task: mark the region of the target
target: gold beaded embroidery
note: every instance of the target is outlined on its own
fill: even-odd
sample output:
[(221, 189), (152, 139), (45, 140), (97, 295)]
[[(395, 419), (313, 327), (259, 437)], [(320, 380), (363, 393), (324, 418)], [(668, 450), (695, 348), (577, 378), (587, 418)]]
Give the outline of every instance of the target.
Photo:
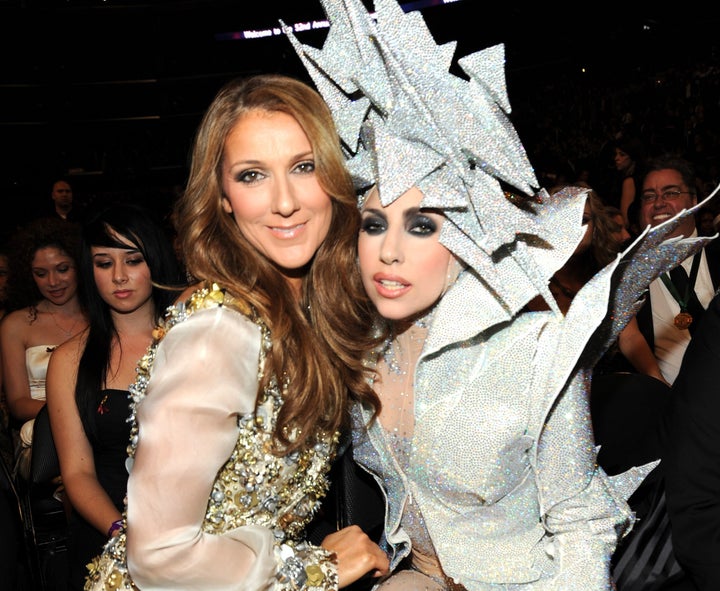
[[(300, 535), (315, 513), (328, 488), (327, 473), (335, 455), (339, 434), (320, 435), (312, 447), (284, 456), (272, 455), (272, 436), (279, 410), (282, 406), (284, 389), (273, 379), (261, 396), (255, 412), (239, 417), (237, 442), (233, 452), (215, 480), (202, 527), (205, 532), (217, 534), (251, 523), (272, 528), (277, 545), (275, 553), (280, 562), (277, 590), (289, 590), (302, 588), (337, 589), (337, 579), (333, 556), (323, 549), (310, 546), (300, 539)], [(136, 381), (130, 386), (132, 427), (128, 453), (131, 462), (138, 443), (137, 407), (145, 395), (158, 345), (171, 328), (199, 310), (228, 305), (250, 319), (261, 328), (261, 342), (258, 377), (262, 379), (266, 354), (271, 345), (269, 330), (250, 307), (230, 296), (214, 284), (196, 291), (187, 302), (171, 307), (162, 323), (153, 333), (154, 341), (138, 364)], [(125, 530), (126, 518), (124, 513), (121, 534), (109, 540), (100, 556), (88, 565), (89, 573), (85, 587), (86, 591), (102, 591), (135, 590), (126, 568)]]

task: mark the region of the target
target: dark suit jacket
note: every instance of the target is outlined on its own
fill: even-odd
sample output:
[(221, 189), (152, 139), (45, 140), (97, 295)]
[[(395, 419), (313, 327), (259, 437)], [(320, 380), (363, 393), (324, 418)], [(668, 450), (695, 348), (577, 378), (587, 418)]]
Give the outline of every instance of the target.
[[(707, 244), (704, 248), (707, 260), (708, 267), (714, 290), (717, 291), (720, 286), (720, 237)], [(652, 319), (652, 313), (650, 293), (648, 291), (645, 296), (645, 301), (636, 316), (640, 330), (650, 346), (654, 351), (654, 337)], [(693, 319), (699, 326), (700, 319)]]
[(686, 351), (679, 374), (673, 385), (669, 402), (664, 417), (664, 430), (662, 434), (663, 456), (662, 464), (665, 468), (667, 505), (676, 557), (701, 591), (720, 591), (720, 295), (716, 295), (705, 312), (702, 324), (695, 333)]

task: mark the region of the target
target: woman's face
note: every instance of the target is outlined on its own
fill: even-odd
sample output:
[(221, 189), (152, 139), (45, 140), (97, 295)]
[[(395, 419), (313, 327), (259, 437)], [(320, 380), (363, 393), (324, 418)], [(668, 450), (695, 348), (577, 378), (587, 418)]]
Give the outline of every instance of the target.
[(36, 284), (42, 296), (55, 305), (63, 305), (77, 295), (77, 271), (73, 259), (60, 249), (53, 246), (39, 248), (35, 253), (31, 263), (31, 270)]
[(143, 255), (134, 244), (123, 237), (115, 234), (114, 239), (121, 243), (127, 244), (127, 249), (102, 246), (91, 246), (91, 252), (94, 278), (99, 294), (112, 310), (125, 314), (135, 311), (152, 300), (152, 281), (150, 269)]
[(619, 148), (615, 148), (614, 159), (615, 166), (618, 171), (625, 171), (632, 165), (633, 161), (630, 155), (625, 152)]
[(615, 239), (618, 244), (623, 244), (632, 237), (625, 226), (624, 218), (623, 218), (622, 214), (614, 214), (612, 218), (614, 223), (616, 224), (615, 229), (612, 233), (613, 238)]
[(412, 188), (387, 207), (381, 205), (377, 190), (373, 188), (362, 209), (362, 221), (358, 245), (359, 260), (363, 284), (370, 298), (382, 316), (392, 320), (408, 319), (431, 307), (443, 293), (449, 282), (449, 275), (454, 269), (454, 257), (439, 241), (440, 229), (445, 218), (432, 210), (421, 209), (419, 205), (424, 195), (416, 188)]
[(272, 112), (256, 109), (243, 115), (225, 140), (222, 170), (223, 206), (226, 212), (231, 213), (244, 236), (291, 280), (309, 263), (326, 237), (332, 221), (332, 199), (321, 187), (316, 173), (313, 149), (308, 138), (293, 116), (280, 112)]
[(576, 254), (582, 253), (588, 250), (592, 244), (592, 241), (594, 229), (594, 218), (590, 204), (589, 199), (585, 202), (582, 220), (582, 224), (585, 228), (585, 232), (581, 240), (578, 244), (574, 252)]

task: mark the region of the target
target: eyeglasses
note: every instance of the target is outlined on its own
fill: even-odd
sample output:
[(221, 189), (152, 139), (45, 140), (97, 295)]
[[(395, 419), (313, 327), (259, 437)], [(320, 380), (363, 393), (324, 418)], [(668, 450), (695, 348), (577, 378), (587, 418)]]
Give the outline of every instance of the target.
[(643, 204), (653, 203), (660, 197), (664, 202), (669, 201), (674, 201), (680, 198), (681, 195), (686, 194), (694, 195), (696, 193), (690, 191), (668, 190), (659, 195), (654, 192), (648, 192), (640, 194), (640, 199)]

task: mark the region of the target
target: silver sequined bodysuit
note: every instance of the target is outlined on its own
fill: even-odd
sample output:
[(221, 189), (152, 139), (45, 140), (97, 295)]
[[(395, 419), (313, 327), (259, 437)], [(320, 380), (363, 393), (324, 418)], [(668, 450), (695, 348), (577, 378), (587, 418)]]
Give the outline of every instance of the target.
[[(413, 541), (413, 551), (418, 552), (428, 557), (436, 558), (436, 553), (428, 532), (422, 515), (417, 504), (410, 502), (406, 506), (401, 519), (401, 526), (408, 534)], [(410, 439), (402, 437), (396, 437), (391, 434), (387, 434), (393, 455), (395, 456), (402, 470), (407, 472), (410, 467), (409, 458), (411, 452), (412, 444)]]
[[(527, 313), (487, 331), (480, 330), (485, 310), (475, 305), (485, 287), (472, 272), (464, 271), (440, 301), (428, 321), (427, 335), (410, 380), (414, 397), (410, 421), (402, 409), (398, 421), (369, 423), (370, 413), (356, 405), (353, 410), (354, 458), (376, 478), (388, 496), (385, 536), (392, 569), (413, 552), (437, 557), (446, 576), (469, 591), (609, 591), (609, 563), (619, 532), (633, 521), (625, 499), (652, 466), (627, 473), (615, 482), (597, 467), (588, 407), (589, 372), (577, 361), (604, 315), (607, 303), (603, 288), (587, 289), (572, 304), (583, 312), (562, 317), (549, 312)], [(377, 361), (378, 373), (392, 386), (387, 366), (399, 366), (396, 356), (384, 366)], [(396, 408), (403, 408), (407, 380), (395, 388)], [(392, 434), (396, 425), (412, 425), (407, 441)], [(373, 385), (382, 394), (382, 383)]]

